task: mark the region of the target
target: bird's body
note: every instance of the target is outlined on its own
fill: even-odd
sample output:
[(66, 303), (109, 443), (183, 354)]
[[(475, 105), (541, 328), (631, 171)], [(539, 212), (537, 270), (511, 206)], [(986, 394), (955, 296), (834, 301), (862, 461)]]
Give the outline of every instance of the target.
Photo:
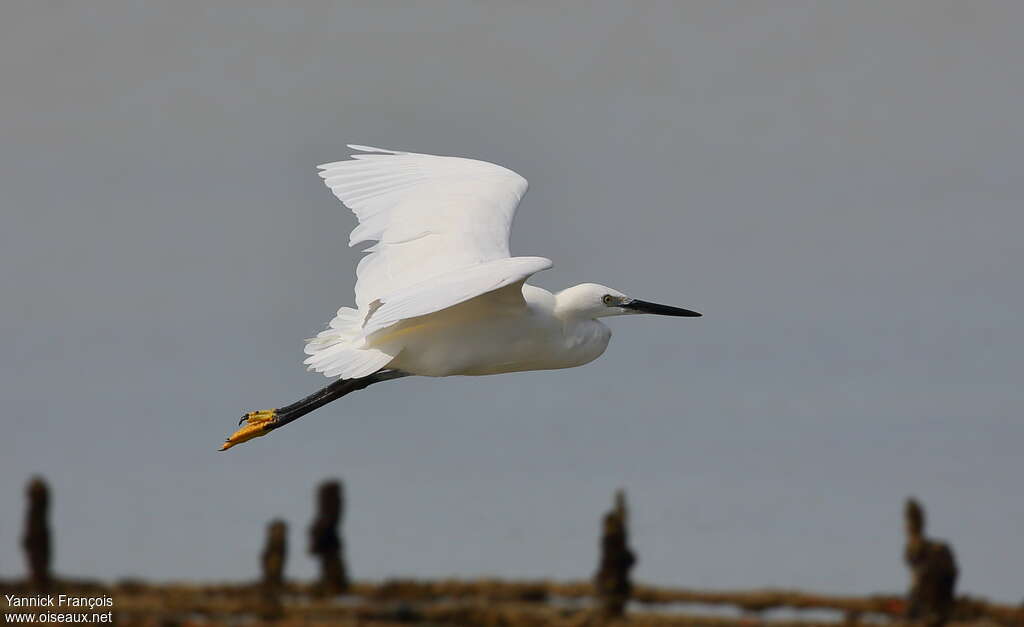
[(402, 348), (388, 367), (421, 376), (486, 375), (520, 371), (557, 369), (579, 366), (594, 360), (604, 352), (612, 331), (600, 321), (580, 318), (558, 308), (558, 296), (535, 286), (514, 284), (439, 312), (402, 322), (381, 339), (401, 343)]
[(354, 211), (360, 222), (350, 236), (350, 245), (368, 240), (375, 241), (356, 269), (355, 307), (342, 307), (324, 330), (306, 342), (306, 365), (312, 370), (340, 379), (317, 393), (281, 409), (252, 412), (242, 417), (246, 425), (229, 438), (221, 450), (273, 430), (339, 397), (376, 382), (407, 376), (488, 375), (519, 371), (570, 368), (588, 363), (605, 353), (612, 331), (597, 318), (638, 313), (654, 313), (676, 316), (700, 316), (696, 312), (637, 300), (602, 285), (584, 283), (555, 293), (525, 283), (535, 273), (551, 267), (552, 261), (541, 257), (511, 257), (508, 242), (514, 212), (527, 187), (526, 180), (511, 170), (482, 161), (350, 146), (372, 154), (355, 154), (351, 160), (321, 165), (321, 177), (340, 200)]

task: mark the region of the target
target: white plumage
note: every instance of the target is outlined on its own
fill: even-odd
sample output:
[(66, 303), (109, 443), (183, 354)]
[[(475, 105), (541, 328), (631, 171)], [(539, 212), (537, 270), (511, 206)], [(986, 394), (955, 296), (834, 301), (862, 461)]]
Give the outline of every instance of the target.
[(350, 247), (365, 241), (377, 241), (357, 267), (356, 303), (361, 311), (371, 302), (436, 277), (482, 263), (510, 257), (509, 232), (515, 211), (528, 186), (525, 179), (511, 170), (485, 162), (462, 158), (406, 153), (353, 145), (353, 149), (387, 154), (357, 154), (350, 160), (320, 165), (320, 175), (336, 197), (354, 212), (360, 222), (350, 235)]
[(515, 211), (528, 186), (526, 179), (504, 167), (471, 159), (402, 152), (352, 145), (359, 153), (348, 160), (319, 165), (324, 182), (343, 203), (354, 211), (359, 222), (350, 237), (350, 245), (374, 240), (356, 269), (355, 308), (342, 307), (325, 330), (307, 342), (305, 363), (312, 370), (343, 379), (360, 378), (386, 368), (419, 375), (488, 374), (521, 370), (573, 367), (588, 362), (603, 353), (611, 333), (596, 317), (640, 312), (620, 305), (633, 301), (621, 293), (599, 285), (586, 284), (555, 294), (524, 284), (530, 276), (553, 265), (548, 258), (510, 256), (509, 235)]

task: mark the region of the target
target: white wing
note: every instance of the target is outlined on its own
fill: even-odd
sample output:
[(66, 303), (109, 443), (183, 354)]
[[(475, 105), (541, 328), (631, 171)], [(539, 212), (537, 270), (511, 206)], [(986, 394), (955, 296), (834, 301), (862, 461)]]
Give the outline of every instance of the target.
[(510, 258), (509, 233), (516, 208), (527, 187), (527, 181), (517, 173), (497, 165), (470, 159), (400, 152), (353, 145), (352, 149), (374, 153), (353, 155), (353, 159), (318, 166), (328, 188), (356, 214), (360, 224), (351, 232), (350, 245), (369, 240), (377, 241), (357, 266), (356, 300), (363, 328), (362, 337), (408, 318), (431, 313), (527, 278), (534, 273), (552, 266), (551, 260), (537, 257)]

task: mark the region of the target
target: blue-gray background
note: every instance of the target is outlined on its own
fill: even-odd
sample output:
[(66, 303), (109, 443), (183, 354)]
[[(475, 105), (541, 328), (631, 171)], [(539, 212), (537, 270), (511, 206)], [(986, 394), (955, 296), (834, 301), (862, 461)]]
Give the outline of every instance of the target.
[[(952, 540), (962, 565), (962, 590), (1010, 601), (1020, 600), (1022, 501), (1022, 212), (1024, 149), (1024, 4), (1015, 1), (585, 2), (282, 3), (276, 6), (153, 2), (12, 2), (0, 9), (0, 149), (2, 308), (0, 475), (0, 577), (22, 572), (17, 546), (24, 480), (38, 471), (53, 483), (57, 570), (72, 575), (215, 579), (253, 577), (266, 521), (280, 515), (291, 521), (294, 577), (315, 572), (303, 546), (316, 481), (337, 475), (346, 481), (350, 506), (344, 529), (352, 571), (357, 577), (473, 575), (587, 577), (595, 566), (598, 521), (618, 486), (629, 491), (641, 581), (690, 586), (793, 586), (847, 593), (901, 589), (902, 499), (917, 494), (927, 506), (935, 535)], [(557, 265), (535, 281), (552, 290), (587, 280), (705, 312), (703, 320), (635, 318), (611, 321), (616, 335), (603, 359), (577, 370), (383, 384), (330, 406), (265, 439), (221, 455), (215, 450), (242, 411), (287, 403), (326, 382), (301, 367), (301, 344), (350, 299), (357, 253), (344, 245), (355, 220), (322, 186), (313, 165), (347, 156), (346, 142), (481, 158), (512, 167), (532, 181), (512, 234), (515, 254), (550, 256)]]

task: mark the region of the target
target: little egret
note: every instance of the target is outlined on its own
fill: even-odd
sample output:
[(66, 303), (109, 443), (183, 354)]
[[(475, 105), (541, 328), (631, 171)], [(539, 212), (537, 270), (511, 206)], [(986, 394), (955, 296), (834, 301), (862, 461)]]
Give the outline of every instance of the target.
[(509, 169), (479, 160), (403, 152), (351, 145), (358, 153), (348, 160), (320, 165), (320, 175), (337, 198), (354, 212), (359, 223), (350, 235), (350, 245), (375, 240), (356, 268), (355, 307), (342, 307), (324, 330), (305, 344), (308, 368), (338, 380), (311, 395), (285, 407), (246, 413), (221, 450), (263, 435), (349, 393), (379, 382), (409, 376), (487, 375), (519, 371), (568, 368), (583, 365), (599, 357), (607, 347), (612, 331), (598, 319), (611, 316), (646, 313), (699, 318), (698, 312), (639, 300), (599, 284), (585, 283), (554, 293), (525, 283), (530, 276), (553, 265), (548, 258), (510, 256), (509, 232), (518, 203), (527, 190), (527, 180)]

